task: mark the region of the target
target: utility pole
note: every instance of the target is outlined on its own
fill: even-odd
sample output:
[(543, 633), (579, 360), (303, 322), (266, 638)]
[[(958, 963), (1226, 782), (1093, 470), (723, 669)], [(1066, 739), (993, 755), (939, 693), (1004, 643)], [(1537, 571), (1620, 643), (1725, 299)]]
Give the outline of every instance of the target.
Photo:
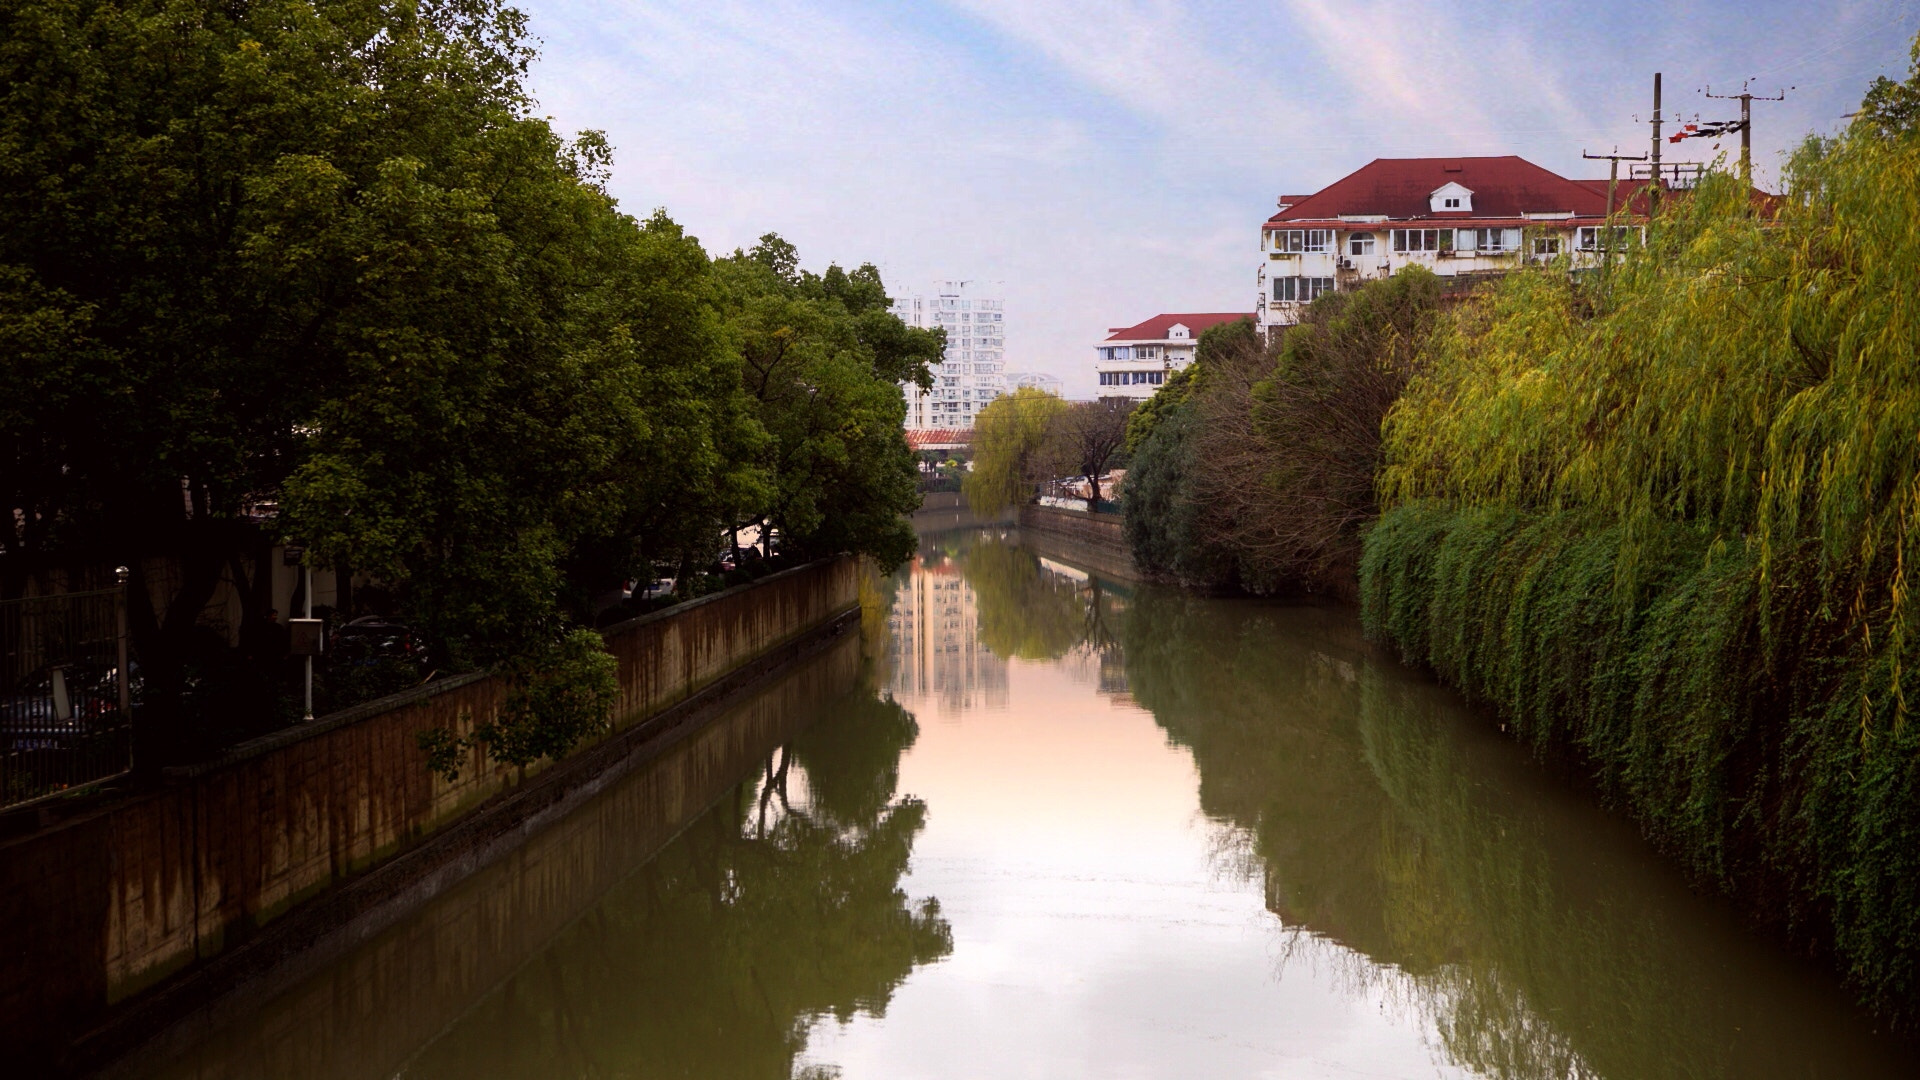
[(1618, 165), (1620, 161), (1648, 161), (1648, 155), (1621, 155), (1616, 145), (1612, 154), (1593, 154), (1582, 151), (1583, 159), (1596, 160), (1608, 160), (1610, 164), (1609, 181), (1606, 208), (1606, 227), (1603, 236), (1603, 254), (1606, 262), (1610, 263), (1611, 245)]
[[(314, 720), (313, 703), (314, 654), (317, 648), (304, 656), (304, 720), (309, 721)], [(304, 619), (311, 627), (315, 622), (313, 615), (313, 586), (312, 567), (310, 562), (304, 565)]]
[(1751, 173), (1751, 105), (1754, 100), (1767, 101), (1784, 101), (1787, 90), (1796, 88), (1790, 87), (1782, 90), (1775, 96), (1756, 96), (1750, 92), (1751, 78), (1743, 82), (1742, 92), (1734, 95), (1716, 95), (1711, 93), (1710, 86), (1703, 89), (1703, 94), (1710, 99), (1737, 100), (1741, 101), (1741, 117), (1740, 121), (1741, 141), (1740, 166), (1742, 182), (1750, 189), (1752, 184)]
[(1650, 211), (1657, 211), (1661, 179), (1661, 138), (1662, 73), (1656, 72), (1654, 76), (1653, 91), (1653, 109), (1651, 123), (1652, 132), (1650, 153), (1652, 188), (1650, 192)]

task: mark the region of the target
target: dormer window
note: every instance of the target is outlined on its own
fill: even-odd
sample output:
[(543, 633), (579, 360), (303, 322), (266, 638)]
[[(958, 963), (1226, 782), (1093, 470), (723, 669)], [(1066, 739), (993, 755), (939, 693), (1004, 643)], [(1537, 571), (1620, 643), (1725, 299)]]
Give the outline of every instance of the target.
[(1473, 192), (1457, 182), (1449, 182), (1430, 193), (1430, 209), (1437, 213), (1449, 212), (1456, 213), (1472, 211), (1472, 198)]

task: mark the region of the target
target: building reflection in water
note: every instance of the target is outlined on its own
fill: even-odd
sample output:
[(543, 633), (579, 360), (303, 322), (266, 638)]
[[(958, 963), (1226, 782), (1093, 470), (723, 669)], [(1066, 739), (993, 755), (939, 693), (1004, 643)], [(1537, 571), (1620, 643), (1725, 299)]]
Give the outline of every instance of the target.
[(954, 559), (935, 550), (918, 555), (909, 574), (900, 584), (889, 619), (893, 662), (891, 689), (897, 697), (936, 702), (941, 714), (953, 714), (975, 708), (1005, 709), (1008, 702), (1007, 660), (980, 641), (977, 594)]
[(960, 699), (934, 681), (946, 674), (923, 662), (926, 655), (967, 657), (972, 666), (952, 674), (976, 677), (988, 708), (1006, 707), (1006, 661), (1013, 659), (1055, 663), (1075, 680), (1095, 687), (1101, 695), (1129, 700), (1124, 654), (1116, 629), (1130, 602), (1131, 590), (1068, 564), (1021, 548), (1011, 537), (990, 532), (948, 534), (928, 544), (901, 583), (902, 597), (895, 607), (895, 693), (938, 696), (944, 711), (958, 711)]

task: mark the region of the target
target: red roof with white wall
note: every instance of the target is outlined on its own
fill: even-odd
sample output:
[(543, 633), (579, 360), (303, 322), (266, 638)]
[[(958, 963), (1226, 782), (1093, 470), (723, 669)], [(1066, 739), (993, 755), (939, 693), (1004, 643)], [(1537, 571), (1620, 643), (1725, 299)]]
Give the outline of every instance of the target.
[[(1282, 198), (1291, 203), (1267, 220), (1268, 229), (1314, 225), (1353, 226), (1351, 218), (1382, 214), (1390, 221), (1418, 221), (1441, 225), (1456, 221), (1488, 222), (1489, 218), (1519, 224), (1530, 214), (1570, 214), (1577, 219), (1603, 219), (1607, 208), (1607, 181), (1568, 179), (1516, 156), (1489, 157), (1377, 159), (1310, 196)], [(1433, 191), (1453, 182), (1471, 191), (1472, 211), (1434, 211), (1430, 202)], [(1625, 206), (1640, 184), (1622, 180), (1617, 189), (1618, 210), (1642, 211), (1644, 206)]]
[(1161, 314), (1131, 327), (1111, 328), (1107, 341), (1170, 341), (1169, 334), (1174, 325), (1184, 325), (1195, 340), (1207, 329), (1220, 324), (1253, 317), (1252, 313), (1236, 312), (1232, 313), (1175, 313)]

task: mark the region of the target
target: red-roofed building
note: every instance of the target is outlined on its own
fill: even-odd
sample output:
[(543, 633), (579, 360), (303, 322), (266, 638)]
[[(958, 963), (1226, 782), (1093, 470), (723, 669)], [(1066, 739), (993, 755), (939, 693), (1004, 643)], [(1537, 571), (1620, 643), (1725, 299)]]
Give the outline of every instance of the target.
[(1228, 313), (1164, 313), (1130, 327), (1110, 328), (1108, 337), (1095, 348), (1100, 396), (1142, 399), (1152, 396), (1169, 374), (1191, 364), (1198, 339), (1204, 331), (1216, 325), (1254, 317), (1244, 312)]
[[(1596, 264), (1607, 245), (1608, 182), (1567, 179), (1516, 156), (1450, 158), (1378, 159), (1320, 191), (1306, 196), (1281, 196), (1278, 211), (1262, 225), (1257, 322), (1268, 330), (1296, 322), (1303, 306), (1324, 292), (1353, 288), (1411, 265), (1422, 265), (1442, 276), (1467, 279), (1502, 274), (1529, 260), (1546, 261), (1566, 254), (1576, 267)], [(1616, 226), (1626, 223), (1617, 243), (1637, 242), (1646, 209), (1635, 185), (1622, 182), (1617, 189)]]

